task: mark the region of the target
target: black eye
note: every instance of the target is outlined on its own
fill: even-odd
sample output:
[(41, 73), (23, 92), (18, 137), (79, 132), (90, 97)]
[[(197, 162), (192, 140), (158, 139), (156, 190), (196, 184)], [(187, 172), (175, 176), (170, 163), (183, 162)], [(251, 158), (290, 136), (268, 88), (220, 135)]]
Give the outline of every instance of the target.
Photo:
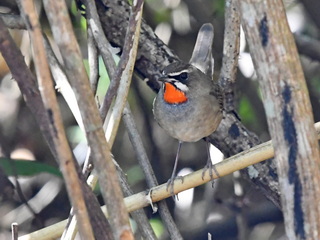
[(179, 75), (180, 81), (186, 81), (188, 78), (188, 73), (186, 72), (184, 72)]

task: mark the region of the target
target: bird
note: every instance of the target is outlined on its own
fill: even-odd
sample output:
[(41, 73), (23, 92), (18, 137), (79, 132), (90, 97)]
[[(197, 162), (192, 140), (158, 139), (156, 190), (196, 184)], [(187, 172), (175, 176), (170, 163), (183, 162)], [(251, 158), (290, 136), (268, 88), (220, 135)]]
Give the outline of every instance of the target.
[(179, 144), (171, 177), (167, 183), (167, 191), (174, 195), (173, 183), (176, 177), (176, 173), (181, 146), (183, 142), (197, 142), (203, 138), (206, 142), (208, 158), (201, 177), (204, 178), (205, 171), (209, 169), (209, 175), (213, 180), (213, 170), (218, 175), (217, 171), (212, 164), (209, 149), (210, 143), (208, 138), (218, 127), (223, 117), (223, 96), (221, 88), (217, 81), (213, 81), (210, 77), (191, 64), (178, 61), (172, 63), (165, 67), (159, 80), (162, 84), (160, 89), (153, 102), (153, 112), (155, 119), (162, 128), (172, 137), (178, 140)]

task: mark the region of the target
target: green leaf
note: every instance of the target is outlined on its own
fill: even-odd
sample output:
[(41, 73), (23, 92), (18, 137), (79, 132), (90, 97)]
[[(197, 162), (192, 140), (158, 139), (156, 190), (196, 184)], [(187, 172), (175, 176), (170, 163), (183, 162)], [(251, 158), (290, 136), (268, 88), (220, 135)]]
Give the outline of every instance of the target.
[(126, 173), (128, 180), (128, 181), (130, 185), (134, 185), (143, 180), (145, 179), (144, 174), (142, 170), (139, 165), (135, 165), (129, 169)]
[(7, 175), (12, 176), (14, 175), (14, 171), (13, 167), (15, 167), (16, 170), (15, 170), (18, 176), (32, 176), (41, 173), (49, 173), (55, 175), (59, 177), (63, 177), (60, 171), (55, 167), (42, 163), (34, 161), (25, 160), (13, 159), (4, 158), (0, 158), (0, 165), (3, 169)]
[(152, 219), (151, 218), (150, 223), (157, 237), (160, 237), (164, 232), (164, 227), (161, 221), (162, 220), (156, 219)]
[(246, 96), (243, 96), (240, 101), (239, 108), (239, 115), (241, 116), (242, 122), (246, 125), (250, 126), (251, 125), (256, 125), (257, 121), (257, 119), (255, 115), (251, 104), (249, 100)]

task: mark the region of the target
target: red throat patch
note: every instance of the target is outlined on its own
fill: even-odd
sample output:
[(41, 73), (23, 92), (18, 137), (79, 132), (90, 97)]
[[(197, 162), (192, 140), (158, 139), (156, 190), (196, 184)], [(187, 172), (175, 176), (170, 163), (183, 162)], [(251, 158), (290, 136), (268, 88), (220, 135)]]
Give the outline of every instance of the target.
[(164, 100), (168, 103), (173, 104), (177, 104), (182, 103), (187, 101), (187, 97), (186, 97), (185, 93), (179, 90), (174, 86), (170, 83), (165, 82), (164, 95)]

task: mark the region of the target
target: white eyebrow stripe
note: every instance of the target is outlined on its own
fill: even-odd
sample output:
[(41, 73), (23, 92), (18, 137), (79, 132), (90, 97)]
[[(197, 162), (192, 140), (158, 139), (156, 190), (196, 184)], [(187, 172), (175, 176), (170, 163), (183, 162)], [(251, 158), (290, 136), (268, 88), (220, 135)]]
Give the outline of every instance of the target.
[(190, 89), (186, 86), (188, 85), (182, 84), (184, 83), (178, 82), (177, 81), (173, 83), (178, 89), (184, 92), (186, 92)]
[(168, 73), (168, 76), (177, 76), (181, 74), (182, 73), (189, 73), (188, 69), (184, 69), (184, 70), (178, 72), (174, 72)]

